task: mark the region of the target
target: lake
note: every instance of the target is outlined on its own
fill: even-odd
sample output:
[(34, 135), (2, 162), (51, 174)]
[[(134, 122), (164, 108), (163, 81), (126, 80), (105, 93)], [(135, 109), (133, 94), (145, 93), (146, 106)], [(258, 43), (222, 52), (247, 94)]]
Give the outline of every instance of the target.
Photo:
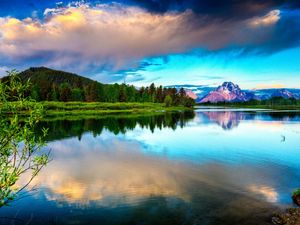
[[(24, 193), (26, 196), (14, 202), (8, 207), (0, 208), (0, 224), (153, 224), (174, 225), (178, 224), (209, 225), (260, 225), (269, 224), (272, 212), (292, 205), (291, 192), (300, 186), (300, 112), (259, 111), (207, 108), (199, 108), (193, 113), (170, 113), (149, 116), (123, 115), (108, 116), (96, 119), (68, 120), (50, 120), (40, 123), (36, 133), (43, 127), (49, 127), (46, 149), (50, 149), (52, 161), (45, 167), (27, 189), (35, 190)], [(26, 182), (26, 175), (19, 182)], [(13, 221), (7, 218), (16, 218)]]

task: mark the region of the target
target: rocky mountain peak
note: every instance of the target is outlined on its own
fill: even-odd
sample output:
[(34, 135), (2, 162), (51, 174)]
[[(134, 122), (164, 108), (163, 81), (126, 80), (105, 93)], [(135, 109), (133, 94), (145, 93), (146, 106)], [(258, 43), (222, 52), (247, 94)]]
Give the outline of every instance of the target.
[(233, 101), (247, 101), (249, 98), (248, 94), (245, 92), (241, 90), (239, 86), (231, 82), (224, 82), (223, 84), (216, 89), (212, 91), (201, 100), (200, 102), (208, 102)]
[(237, 85), (232, 82), (224, 82), (222, 85), (217, 88), (217, 90), (222, 91), (237, 92), (241, 91), (241, 90), (238, 85)]

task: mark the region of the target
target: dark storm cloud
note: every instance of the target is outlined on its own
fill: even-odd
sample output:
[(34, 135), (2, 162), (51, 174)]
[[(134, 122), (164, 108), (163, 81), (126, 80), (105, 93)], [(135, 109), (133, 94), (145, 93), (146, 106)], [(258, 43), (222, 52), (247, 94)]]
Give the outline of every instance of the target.
[(271, 34), (266, 37), (263, 37), (265, 30), (258, 30), (255, 34), (257, 40), (264, 38), (266, 39), (261, 43), (256, 43), (255, 40), (252, 44), (244, 46), (243, 50), (241, 51), (241, 55), (248, 54), (254, 54), (252, 53), (261, 54), (270, 54), (278, 52), (284, 50), (300, 46), (300, 9), (296, 10), (281, 11), (281, 17), (276, 24), (269, 33)]
[(156, 13), (164, 13), (171, 10), (180, 11), (184, 11), (189, 9), (198, 14), (202, 14), (220, 17), (223, 18), (245, 18), (263, 14), (275, 8), (285, 7), (289, 9), (294, 8), (300, 8), (300, 3), (296, 1), (272, 0), (131, 0), (129, 1), (119, 1), (126, 4), (130, 2), (139, 6), (145, 8), (149, 11)]
[[(143, 8), (152, 13), (165, 13), (171, 11), (176, 11), (180, 12), (190, 10), (197, 14), (226, 19), (243, 19), (259, 15), (262, 15), (273, 9), (279, 8), (292, 9), (300, 9), (300, 1), (296, 0), (113, 0), (84, 0), (84, 2), (94, 5), (103, 3), (108, 4), (121, 3), (125, 5), (136, 6)], [(31, 14), (34, 9), (41, 14), (45, 8), (57, 7), (58, 2), (64, 5), (74, 2), (79, 2), (76, 0), (54, 0), (44, 1), (22, 0), (0, 0), (0, 16), (5, 16), (10, 15), (23, 18)]]

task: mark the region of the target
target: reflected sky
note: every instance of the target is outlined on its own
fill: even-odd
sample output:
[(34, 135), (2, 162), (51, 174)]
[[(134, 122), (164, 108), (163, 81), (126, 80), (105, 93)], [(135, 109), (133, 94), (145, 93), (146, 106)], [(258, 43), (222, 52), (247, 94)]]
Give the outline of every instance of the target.
[[(149, 225), (163, 220), (167, 224), (219, 224), (220, 220), (224, 224), (255, 224), (268, 224), (267, 219), (274, 209), (291, 204), (290, 193), (300, 185), (300, 147), (299, 143), (300, 121), (298, 114), (284, 114), (223, 111), (218, 112), (201, 110), (195, 113), (195, 117), (181, 126), (176, 122), (176, 130), (171, 126), (153, 130), (139, 124), (123, 133), (114, 134), (105, 127), (98, 136), (87, 131), (82, 134), (80, 139), (76, 136), (49, 142), (47, 147), (52, 150), (52, 161), (31, 184), (31, 187), (39, 187), (37, 191), (30, 196), (17, 202), (11, 208), (1, 209), (0, 214), (15, 215), (18, 211), (23, 218), (29, 219), (33, 212), (35, 225), (43, 222), (46, 217), (48, 222), (55, 218), (61, 224), (71, 224), (76, 219), (79, 224), (87, 221), (91, 224), (96, 224), (100, 221), (104, 224), (138, 224), (142, 221)], [(153, 222), (153, 217), (161, 219)], [(171, 220), (164, 220), (170, 216)], [(65, 215), (63, 220), (61, 214)]]

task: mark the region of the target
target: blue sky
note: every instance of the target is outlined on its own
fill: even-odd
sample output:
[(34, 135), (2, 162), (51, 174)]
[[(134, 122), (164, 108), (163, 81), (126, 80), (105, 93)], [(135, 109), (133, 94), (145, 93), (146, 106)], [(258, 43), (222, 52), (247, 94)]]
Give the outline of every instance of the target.
[(216, 86), (225, 81), (234, 81), (244, 88), (291, 87), (300, 89), (300, 5), (297, 1), (253, 0), (236, 1), (232, 0), (219, 1), (215, 0), (163, 0), (97, 1), (63, 1), (1, 0), (0, 5), (0, 74), (4, 74), (6, 70), (15, 68), (21, 70), (34, 66), (42, 66), (74, 72), (107, 83), (127, 81), (138, 86), (147, 85), (153, 82), (164, 85), (179, 84), (192, 84)]

